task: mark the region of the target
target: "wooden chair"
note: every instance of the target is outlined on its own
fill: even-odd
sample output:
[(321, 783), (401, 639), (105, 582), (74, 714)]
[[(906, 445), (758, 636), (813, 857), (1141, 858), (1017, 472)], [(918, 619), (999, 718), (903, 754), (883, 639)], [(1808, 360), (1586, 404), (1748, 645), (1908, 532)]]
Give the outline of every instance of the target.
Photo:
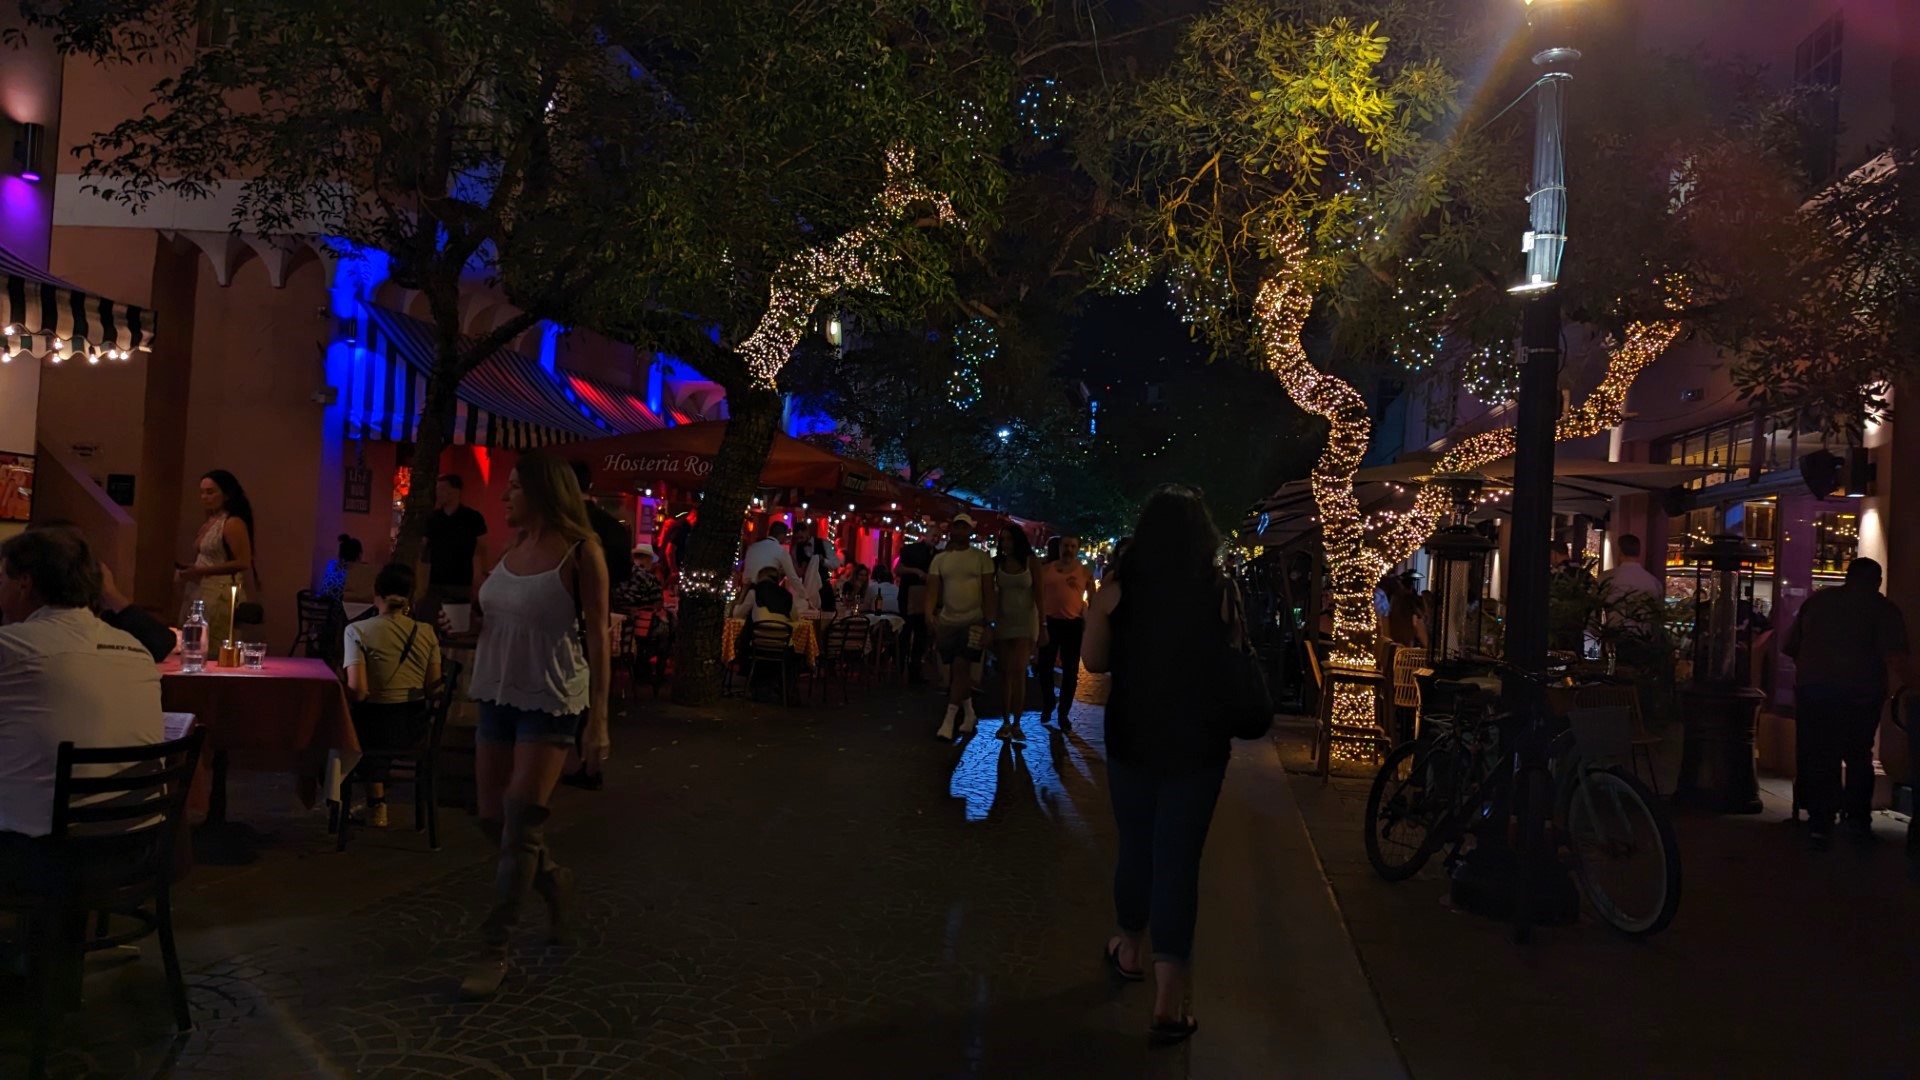
[[(79, 987), (58, 985), (77, 964), (77, 953), (125, 946), (150, 935), (157, 936), (179, 1032), (192, 1030), (188, 999), (174, 938), (170, 898), (175, 841), (183, 830), (187, 795), (202, 749), (203, 731), (195, 730), (183, 738), (140, 747), (80, 748), (67, 741), (57, 747), (50, 832), (44, 839), (44, 865), (31, 868), (25, 878), (0, 882), (0, 909), (18, 916), (28, 942), (29, 977), (35, 1009), (28, 1075), (43, 1077), (57, 1019)], [(96, 913), (95, 935), (84, 937), (87, 913)], [(115, 919), (134, 924), (111, 934)]]
[(671, 634), (657, 635), (656, 631), (662, 625), (670, 626), (666, 612), (661, 608), (630, 610), (622, 627), (626, 650), (623, 655), (627, 657), (630, 667), (630, 685), (638, 687), (643, 671), (648, 677), (655, 699), (659, 697), (664, 681), (667, 662), (672, 650)]
[(344, 647), (343, 634), (346, 621), (343, 607), (337, 599), (307, 590), (300, 590), (295, 598), (298, 620), (297, 637), (287, 655), (322, 659), (337, 671), (341, 665)]
[(1416, 647), (1401, 647), (1395, 651), (1391, 671), (1391, 706), (1397, 712), (1403, 709), (1411, 710), (1413, 719), (1412, 736), (1418, 738), (1421, 701), (1419, 688), (1413, 674), (1429, 663), (1428, 649)]
[(882, 681), (894, 682), (898, 671), (899, 636), (885, 620), (871, 620), (870, 631), (870, 643), (867, 654), (869, 680), (877, 684)]
[(441, 746), (462, 665), (456, 661), (444, 661), (441, 681), (428, 691), (426, 702), (428, 726), (421, 742), (410, 748), (364, 751), (353, 769), (342, 780), (339, 802), (333, 811), (337, 851), (346, 851), (351, 824), (352, 787), (355, 782), (371, 783), (367, 777), (376, 771), (371, 766), (384, 766), (385, 777), (380, 782), (390, 787), (397, 784), (409, 784), (413, 787), (416, 831), (427, 831), (430, 850), (439, 851), (436, 779)]
[(749, 623), (747, 646), (747, 672), (746, 681), (749, 694), (754, 690), (761, 667), (771, 665), (777, 670), (781, 689), (781, 702), (783, 707), (792, 705), (795, 688), (792, 645), (792, 625), (772, 618)]
[(1630, 720), (1630, 765), (1636, 777), (1640, 776), (1639, 763), (1644, 758), (1647, 770), (1646, 780), (1656, 796), (1660, 794), (1652, 750), (1663, 741), (1662, 737), (1647, 731), (1640, 706), (1637, 688), (1630, 683), (1600, 685), (1581, 688), (1575, 695), (1575, 706), (1582, 709), (1621, 708), (1626, 710)]
[(850, 704), (850, 682), (853, 674), (866, 668), (870, 622), (864, 615), (852, 615), (829, 624), (824, 633), (821, 656), (815, 680), (822, 704), (826, 702), (826, 686), (837, 680), (842, 690), (843, 704)]

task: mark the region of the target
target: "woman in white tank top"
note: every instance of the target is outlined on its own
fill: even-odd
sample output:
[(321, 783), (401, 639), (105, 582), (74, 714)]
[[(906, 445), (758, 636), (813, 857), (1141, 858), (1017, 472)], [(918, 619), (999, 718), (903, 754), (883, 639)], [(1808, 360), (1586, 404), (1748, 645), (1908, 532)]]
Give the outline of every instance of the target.
[(560, 940), (573, 883), (571, 872), (555, 864), (543, 841), (550, 797), (576, 739), (585, 762), (597, 769), (608, 756), (608, 576), (604, 556), (589, 523), (579, 485), (566, 461), (538, 451), (522, 458), (510, 477), (506, 500), (507, 523), (517, 537), (479, 587), (480, 632), (468, 694), (479, 704), (480, 719), (476, 737), (476, 775), (481, 827), (501, 847), (494, 904), (482, 925), (483, 955), (461, 984), (464, 997), (488, 997), (498, 989), (507, 971), (510, 936), (528, 892), (539, 892), (548, 909), (551, 939)]

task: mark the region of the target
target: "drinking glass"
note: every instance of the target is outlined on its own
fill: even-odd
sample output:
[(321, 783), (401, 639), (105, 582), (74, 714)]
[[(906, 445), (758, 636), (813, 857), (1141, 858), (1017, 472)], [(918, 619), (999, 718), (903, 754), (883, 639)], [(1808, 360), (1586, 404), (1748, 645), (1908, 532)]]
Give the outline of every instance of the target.
[(240, 646), (242, 665), (245, 670), (263, 670), (267, 651), (267, 644), (259, 642), (244, 643)]

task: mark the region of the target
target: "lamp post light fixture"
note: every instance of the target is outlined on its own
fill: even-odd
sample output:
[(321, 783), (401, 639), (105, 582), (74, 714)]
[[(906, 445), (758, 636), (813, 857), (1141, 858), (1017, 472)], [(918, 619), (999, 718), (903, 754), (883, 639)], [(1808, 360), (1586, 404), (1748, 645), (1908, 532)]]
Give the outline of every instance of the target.
[[(1571, 81), (1570, 67), (1582, 56), (1572, 43), (1568, 0), (1525, 0), (1527, 20), (1539, 46), (1531, 61), (1542, 70), (1534, 85), (1536, 117), (1529, 223), (1521, 241), (1526, 260), (1525, 278), (1509, 291), (1524, 298), (1522, 337), (1523, 355), (1516, 412), (1511, 544), (1508, 562), (1506, 648), (1508, 660), (1523, 669), (1540, 670), (1546, 663), (1555, 430), (1561, 408), (1558, 384), (1561, 325), (1558, 297), (1554, 294), (1566, 242), (1567, 188), (1564, 162), (1566, 97)], [(1534, 694), (1534, 687), (1520, 680), (1510, 680), (1515, 697)], [(1515, 699), (1515, 706), (1533, 704)]]

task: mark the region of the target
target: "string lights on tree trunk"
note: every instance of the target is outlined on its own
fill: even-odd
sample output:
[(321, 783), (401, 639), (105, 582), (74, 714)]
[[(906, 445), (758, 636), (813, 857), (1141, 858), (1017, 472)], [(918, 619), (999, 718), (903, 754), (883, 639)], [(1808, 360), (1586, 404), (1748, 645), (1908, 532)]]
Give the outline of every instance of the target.
[(768, 308), (753, 334), (740, 343), (737, 351), (745, 360), (756, 385), (770, 390), (797, 346), (817, 305), (827, 297), (852, 289), (885, 293), (881, 271), (898, 257), (881, 244), (885, 235), (917, 206), (931, 206), (939, 225), (960, 224), (948, 195), (931, 189), (915, 176), (913, 149), (898, 145), (887, 152), (887, 182), (876, 198), (872, 219), (823, 247), (807, 249), (783, 264), (773, 275)]
[[(1279, 270), (1261, 285), (1254, 307), (1256, 337), (1268, 365), (1296, 405), (1330, 423), (1327, 445), (1314, 467), (1311, 482), (1333, 594), (1334, 640), (1330, 659), (1333, 666), (1364, 671), (1377, 669), (1372, 643), (1378, 626), (1372, 598), (1380, 578), (1424, 544), (1450, 508), (1450, 497), (1436, 485), (1423, 486), (1410, 510), (1361, 516), (1354, 481), (1370, 442), (1371, 416), (1365, 398), (1346, 381), (1313, 366), (1300, 336), (1314, 303), (1303, 238), (1297, 231), (1281, 236), (1274, 248)], [(1633, 322), (1622, 343), (1610, 344), (1607, 374), (1587, 399), (1561, 416), (1556, 428), (1557, 440), (1573, 440), (1597, 434), (1623, 421), (1628, 390), (1640, 373), (1671, 345), (1681, 329), (1677, 320)], [(1378, 744), (1374, 691), (1367, 685), (1335, 682), (1332, 715), (1333, 755), (1344, 760), (1367, 759)], [(1502, 429), (1473, 436), (1450, 449), (1435, 466), (1439, 473), (1469, 473), (1514, 452), (1514, 431)]]

